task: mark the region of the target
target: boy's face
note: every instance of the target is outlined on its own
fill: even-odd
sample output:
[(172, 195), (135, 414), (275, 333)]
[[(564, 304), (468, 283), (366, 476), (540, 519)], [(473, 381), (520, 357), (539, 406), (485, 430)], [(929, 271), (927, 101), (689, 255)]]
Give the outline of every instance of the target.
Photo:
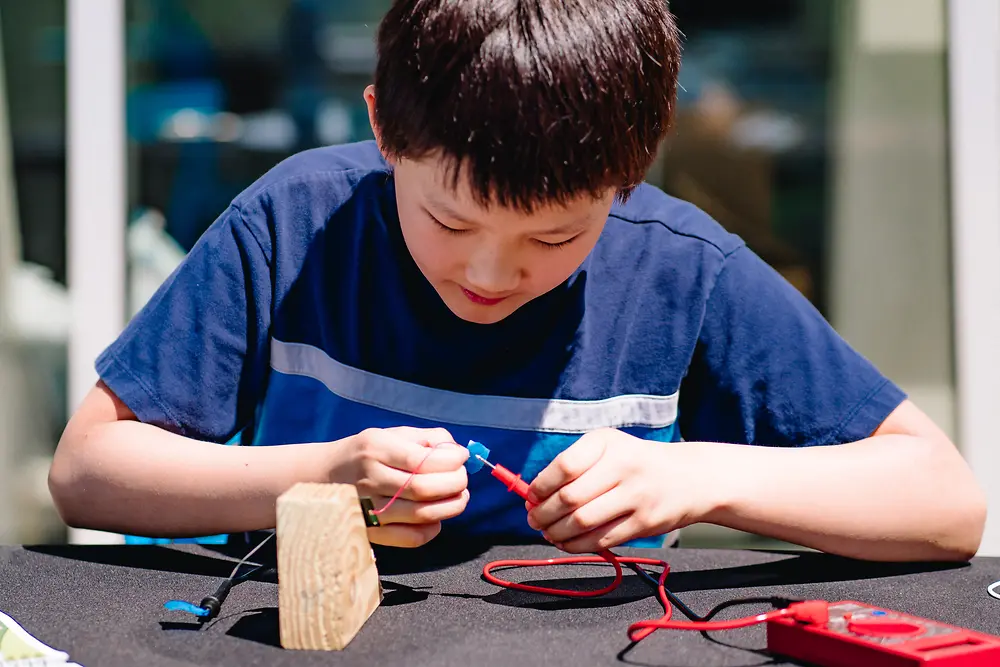
[[(432, 158), (420, 160), (404, 160), (394, 163), (396, 198), (401, 230), (410, 254), (425, 277), (456, 316), (473, 323), (490, 324), (501, 321), (523, 305), (555, 288), (569, 277), (585, 259), (598, 240), (617, 192), (610, 188), (602, 198), (583, 197), (566, 206), (540, 206), (530, 215), (497, 206), (486, 209), (476, 203), (468, 183), (462, 178), (453, 189), (445, 162)], [(365, 96), (376, 137), (373, 88), (369, 86)]]
[(500, 321), (531, 300), (546, 293), (567, 279), (584, 260), (599, 238), (614, 198), (614, 189), (598, 201), (587, 196), (565, 207), (541, 207), (530, 215), (496, 206), (487, 210), (476, 204), (463, 178), (454, 190), (450, 185), (444, 165), (438, 160), (428, 158), (420, 161), (404, 160), (395, 164), (396, 197), (401, 230), (409, 251), (420, 270), (455, 315), (470, 322), (488, 324)]

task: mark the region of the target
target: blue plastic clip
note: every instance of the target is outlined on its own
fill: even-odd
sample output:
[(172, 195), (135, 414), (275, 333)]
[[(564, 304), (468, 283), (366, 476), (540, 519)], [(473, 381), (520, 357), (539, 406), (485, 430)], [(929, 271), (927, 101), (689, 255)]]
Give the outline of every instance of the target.
[(183, 611), (201, 617), (207, 616), (210, 613), (209, 610), (195, 605), (189, 602), (181, 600), (170, 600), (163, 604), (165, 608), (172, 611)]
[(476, 457), (478, 455), (487, 460), (491, 451), (480, 443), (470, 439), (468, 446), (469, 456), (465, 464), (468, 474), (474, 474), (483, 468), (484, 463)]

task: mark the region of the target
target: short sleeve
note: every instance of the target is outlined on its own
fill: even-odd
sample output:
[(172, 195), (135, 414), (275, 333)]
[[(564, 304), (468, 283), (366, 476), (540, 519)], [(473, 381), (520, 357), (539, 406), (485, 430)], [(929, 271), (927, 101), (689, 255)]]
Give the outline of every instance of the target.
[(681, 434), (683, 439), (774, 446), (802, 446), (836, 444), (863, 439), (871, 435), (906, 395), (841, 337), (804, 296), (744, 245), (730, 254), (723, 263), (705, 307), (701, 329), (688, 373), (681, 385), (679, 401)]
[(233, 205), (210, 226), (183, 261), (113, 343), (98, 358), (95, 366), (100, 377), (140, 420), (201, 441), (227, 442), (251, 421), (266, 375), (272, 292), (267, 228), (257, 229), (253, 220), (247, 221), (240, 210)]

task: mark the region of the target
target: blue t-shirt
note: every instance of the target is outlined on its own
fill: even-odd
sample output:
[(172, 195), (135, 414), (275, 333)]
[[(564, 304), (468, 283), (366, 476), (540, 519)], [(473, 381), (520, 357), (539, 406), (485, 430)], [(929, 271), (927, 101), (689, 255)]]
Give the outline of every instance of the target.
[[(460, 444), (477, 439), (492, 450), (491, 458), (530, 479), (585, 432), (610, 426), (655, 441), (711, 441), (782, 447), (836, 444), (868, 437), (903, 399), (905, 394), (843, 340), (802, 295), (731, 234), (697, 208), (644, 184), (624, 204), (615, 203), (596, 247), (567, 281), (494, 325), (471, 324), (453, 316), (414, 264), (400, 235), (391, 170), (372, 142), (308, 150), (283, 161), (238, 196), (210, 227), (177, 270), (97, 361), (99, 375), (142, 421), (197, 439), (225, 444), (238, 436), (248, 445), (333, 441), (375, 426), (446, 427)], [(525, 538), (534, 534), (526, 523), (523, 502), (485, 473), (471, 475), (469, 508), (444, 527), (463, 535)]]

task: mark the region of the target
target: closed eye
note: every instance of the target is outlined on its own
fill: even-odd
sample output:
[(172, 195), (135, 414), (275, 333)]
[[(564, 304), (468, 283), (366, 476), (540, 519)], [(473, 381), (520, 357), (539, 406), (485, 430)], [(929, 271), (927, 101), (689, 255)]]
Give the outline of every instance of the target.
[(443, 231), (447, 233), (454, 234), (462, 234), (471, 230), (453, 228), (446, 225), (429, 213), (427, 214), (433, 222)]
[(546, 242), (539, 240), (536, 241), (544, 247), (551, 249), (556, 249), (564, 247), (573, 242), (577, 237), (573, 237), (571, 238), (560, 242), (552, 243)]

